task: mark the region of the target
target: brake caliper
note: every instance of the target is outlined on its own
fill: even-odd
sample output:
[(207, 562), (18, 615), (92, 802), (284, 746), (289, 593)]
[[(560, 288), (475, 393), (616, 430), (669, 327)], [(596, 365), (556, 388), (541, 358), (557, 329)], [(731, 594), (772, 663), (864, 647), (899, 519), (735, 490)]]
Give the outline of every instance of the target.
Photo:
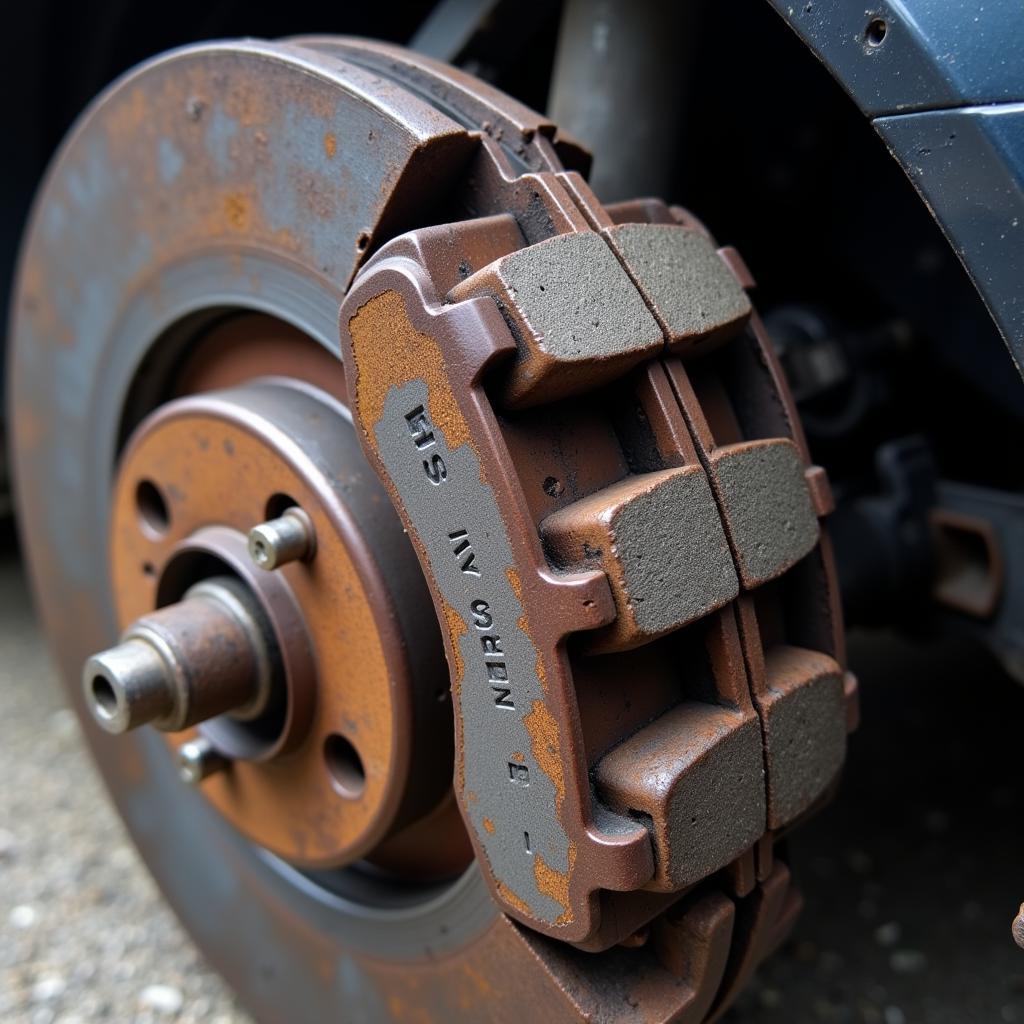
[(480, 218), (406, 233), (383, 247), (359, 273), (341, 308), (342, 351), (362, 443), (413, 538), (445, 635), (456, 715), (456, 795), (491, 891), (507, 913), (540, 932), (595, 950), (621, 941), (698, 881), (727, 868), (746, 892), (771, 874), (771, 837), (822, 799), (841, 769), (856, 687), (843, 670), (842, 637), (830, 551), (818, 521), (831, 510), (827, 481), (809, 457), (771, 347), (746, 293), (754, 283), (736, 251), (717, 248), (704, 226), (683, 211), (652, 200), (602, 207), (578, 173), (528, 172), (517, 177), (490, 141), (481, 148), (491, 187)]

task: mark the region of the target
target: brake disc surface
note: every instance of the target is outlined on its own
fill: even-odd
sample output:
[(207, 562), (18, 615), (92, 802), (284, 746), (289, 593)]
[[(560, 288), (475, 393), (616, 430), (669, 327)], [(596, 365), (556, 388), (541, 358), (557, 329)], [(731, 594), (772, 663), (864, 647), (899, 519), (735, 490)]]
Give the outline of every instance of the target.
[[(190, 47), (142, 66), (102, 96), (68, 139), (38, 199), (22, 257), (16, 298), (12, 400), (22, 529), (42, 614), (107, 784), (155, 876), (200, 946), (262, 1020), (397, 1019), (421, 1009), (447, 1020), (511, 1019), (527, 1001), (551, 1019), (710, 1020), (787, 930), (800, 903), (774, 842), (834, 785), (855, 711), (827, 539), (818, 522), (831, 508), (825, 475), (812, 465), (773, 352), (747, 294), (754, 284), (737, 253), (719, 248), (692, 215), (654, 200), (603, 206), (585, 185), (586, 156), (538, 116), (463, 74), (382, 44), (322, 38)], [(149, 728), (111, 739), (91, 724), (78, 680), (83, 662), (147, 616), (184, 606), (194, 586), (229, 577), (242, 590), (269, 642), (280, 705), (255, 728), (221, 710), (164, 736)], [(266, 573), (246, 558), (247, 530), (295, 506), (316, 531), (315, 555)], [(181, 785), (171, 748), (201, 737), (232, 762), (197, 791)]]

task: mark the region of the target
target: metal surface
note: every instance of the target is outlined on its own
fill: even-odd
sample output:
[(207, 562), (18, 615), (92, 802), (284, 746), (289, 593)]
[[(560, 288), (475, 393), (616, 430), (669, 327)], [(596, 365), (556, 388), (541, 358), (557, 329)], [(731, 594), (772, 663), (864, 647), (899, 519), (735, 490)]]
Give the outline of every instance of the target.
[[(350, 863), (431, 810), (446, 792), (451, 770), (449, 711), (439, 667), (437, 632), (427, 623), (408, 629), (418, 592), (411, 552), (380, 488), (368, 477), (343, 407), (322, 391), (273, 378), (234, 389), (213, 391), (167, 403), (136, 430), (120, 464), (111, 526), (114, 591), (121, 620), (130, 620), (154, 604), (162, 605), (212, 566), (227, 565), (258, 597), (282, 664), (280, 706), (249, 725), (224, 718), (203, 725), (203, 733), (235, 761), (230, 777), (214, 779), (203, 790), (241, 829), (265, 846), (303, 867), (330, 868)], [(269, 572), (252, 564), (244, 530), (256, 510), (271, 509), (283, 499), (300, 505), (318, 537), (318, 558)], [(158, 538), (136, 528), (132, 499), (140, 475), (157, 483), (173, 500), (166, 530)], [(406, 624), (395, 613), (406, 608)]]
[(225, 713), (234, 713), (240, 718), (256, 718), (265, 711), (270, 699), (274, 659), (252, 598), (231, 578), (211, 578), (190, 587), (180, 602), (145, 615), (130, 625), (118, 646), (88, 658), (83, 669), (83, 691), (94, 720), (108, 732), (119, 734), (150, 723), (166, 731), (177, 731)]
[(499, 0), (443, 0), (435, 4), (409, 43), (411, 49), (437, 60), (454, 63), (458, 58), (481, 23), (485, 21), (499, 4)]
[(949, 107), (1024, 101), (1024, 89), (1019, 62), (1013, 59), (1024, 42), (1024, 11), (1015, 0), (995, 0), (981, 4), (965, 4), (952, 0), (881, 0), (869, 6), (850, 2), (788, 5), (779, 0), (769, 0), (870, 117)]
[(694, 30), (699, 5), (662, 0), (645, 0), (629, 4), (608, 0), (569, 0), (564, 5), (548, 107), (554, 121), (586, 146), (597, 158), (589, 183), (604, 201), (619, 201), (638, 195), (665, 195), (672, 181), (687, 77), (680, 70), (696, 42)]
[[(1007, 344), (1019, 372), (1024, 373), (1024, 303), (1019, 285), (1024, 271), (1024, 102), (877, 118), (874, 124), (891, 151), (900, 161), (925, 203), (940, 223), (948, 239), (986, 303)], [(1024, 45), (1024, 28), (1019, 41)]]
[(982, 639), (1000, 660), (1007, 673), (1024, 683), (1024, 581), (1015, 554), (1024, 542), (1024, 500), (1018, 494), (944, 481), (938, 483), (935, 504), (929, 516), (936, 556), (932, 595), (945, 618), (955, 620), (957, 627)]
[(1024, 8), (1013, 0), (967, 5), (951, 0), (886, 0), (868, 8), (855, 2), (790, 4), (780, 0), (770, 0), (774, 8), (818, 56), (872, 122), (917, 189), (979, 291), (1004, 338), (1019, 373), (1024, 371), (1024, 309), (1019, 284), (1024, 266), (1024, 78), (1019, 55), (1024, 47)]
[[(604, 208), (575, 171), (587, 159), (548, 122), (463, 74), (393, 47), (344, 39), (190, 47), (134, 71), (100, 100), (65, 145), (37, 205), (18, 276), (13, 395), (22, 522), (41, 609), (66, 675), (140, 616), (164, 613), (201, 581), (228, 573), (253, 595), (281, 660), (279, 701), (250, 723), (223, 714), (165, 740), (146, 729), (112, 740), (90, 726), (88, 740), (150, 867), (203, 948), (261, 1019), (518, 1019), (525, 998), (552, 1020), (712, 1020), (789, 928), (799, 903), (774, 839), (824, 799), (842, 763), (856, 689), (845, 665), (829, 539), (818, 523), (832, 508), (826, 481), (810, 458), (765, 333), (746, 295), (753, 281), (736, 252), (718, 248), (694, 217), (654, 201)], [(248, 532), (297, 506), (313, 524), (317, 554), (265, 572), (249, 557)], [(232, 762), (193, 789), (180, 785), (182, 742), (193, 778), (211, 749)], [(689, 525), (704, 537), (677, 560)], [(339, 305), (344, 370), (335, 360)]]
[(300, 508), (290, 508), (281, 516), (258, 525), (249, 532), (248, 547), (250, 556), (258, 567), (270, 571), (290, 562), (308, 560), (316, 552), (315, 532), (309, 518)]
[(215, 773), (226, 770), (230, 764), (229, 759), (220, 754), (210, 741), (205, 736), (184, 742), (178, 749), (179, 774), (183, 782), (189, 785), (197, 785)]

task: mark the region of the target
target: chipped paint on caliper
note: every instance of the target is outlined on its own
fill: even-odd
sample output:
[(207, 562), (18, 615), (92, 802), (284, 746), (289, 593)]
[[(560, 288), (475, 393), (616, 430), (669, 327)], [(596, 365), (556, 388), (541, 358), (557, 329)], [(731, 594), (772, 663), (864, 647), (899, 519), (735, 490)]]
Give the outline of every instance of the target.
[[(434, 305), (425, 273), (408, 259), (387, 258), (385, 251), (360, 277), (341, 310), (341, 337), (355, 417), (362, 428), (364, 447), (396, 502), (420, 556), (445, 634), (456, 722), (456, 794), (486, 877), (506, 911), (543, 931), (582, 942), (600, 925), (596, 890), (634, 888), (645, 883), (653, 868), (645, 829), (599, 808), (602, 830), (594, 826), (586, 770), (574, 761), (579, 750), (571, 676), (550, 638), (561, 639), (557, 619), (566, 617), (565, 583), (550, 587), (553, 599), (531, 626), (529, 599), (544, 568), (524, 561), (524, 537), (512, 538), (510, 505), (514, 472), (499, 458), (500, 434), (478, 380), (486, 363), (513, 345), (494, 306), (483, 299), (451, 306)], [(589, 573), (577, 581), (587, 593), (573, 596), (597, 626), (614, 614), (603, 576)], [(586, 871), (575, 871), (581, 844), (592, 854)]]

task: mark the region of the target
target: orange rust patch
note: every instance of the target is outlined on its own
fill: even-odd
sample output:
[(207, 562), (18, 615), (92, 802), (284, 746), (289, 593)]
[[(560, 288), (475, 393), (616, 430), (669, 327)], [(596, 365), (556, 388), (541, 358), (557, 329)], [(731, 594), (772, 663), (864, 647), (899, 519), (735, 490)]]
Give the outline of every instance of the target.
[(528, 918), (533, 919), (534, 915), (527, 904), (513, 891), (506, 885), (500, 881), (496, 883), (497, 893), (502, 900)]
[[(464, 666), (459, 643), (461, 637), (468, 629), (467, 624), (453, 607), (442, 601), (443, 614), (449, 637), (448, 653), (453, 702), (458, 710), (461, 703), (461, 689), (464, 672)], [(455, 786), (461, 792), (465, 785), (465, 764), (463, 743), (457, 742), (457, 754), (455, 768)], [(457, 721), (461, 719), (461, 714), (458, 714)], [(470, 794), (466, 794), (467, 800)]]
[(530, 735), (533, 754), (540, 768), (550, 779), (556, 789), (556, 806), (559, 813), (564, 799), (565, 787), (562, 763), (560, 755), (560, 741), (557, 721), (542, 700), (534, 700), (531, 711), (523, 717), (523, 723)]
[(239, 193), (228, 193), (224, 199), (223, 210), (225, 222), (236, 231), (247, 231), (251, 222), (251, 209), (248, 197)]
[(488, 978), (475, 968), (468, 962), (464, 962), (459, 966), (462, 973), (473, 982), (480, 993), (485, 996), (491, 995), (494, 991)]
[(537, 651), (536, 663), (535, 670), (538, 678), (541, 684), (542, 689), (546, 694), (548, 691), (548, 683), (546, 669), (543, 657), (539, 649)]
[(264, 92), (251, 88), (237, 88), (226, 90), (223, 95), (223, 106), (225, 113), (238, 121), (241, 126), (249, 127), (266, 125), (270, 119), (271, 110), (267, 107), (267, 97)]
[(461, 637), (467, 632), (468, 627), (465, 621), (457, 611), (446, 602), (443, 602), (443, 613), (450, 643), (452, 664), (450, 666), (453, 689), (458, 693), (464, 674), (464, 664), (461, 653), (460, 644)]
[[(515, 568), (510, 566), (506, 570), (506, 574), (510, 585), (518, 601), (522, 604), (522, 583), (518, 572)], [(522, 621), (526, 621), (524, 615)]]
[(525, 762), (525, 756), (523, 752), (516, 751), (511, 754), (511, 759), (520, 763)]
[(489, 834), (493, 835), (495, 832), (495, 826), (492, 820), (485, 816), (482, 820), (482, 824), (485, 830)]
[(574, 843), (570, 843), (568, 854), (568, 872), (560, 873), (548, 865), (542, 855), (537, 853), (534, 858), (534, 874), (538, 890), (542, 894), (547, 896), (563, 907), (564, 912), (558, 919), (556, 923), (563, 925), (573, 921), (573, 916), (569, 901), (569, 881), (575, 861), (576, 848)]
[[(375, 828), (378, 809), (386, 797), (395, 755), (393, 673), (389, 654), (391, 634), (383, 632), (343, 538), (311, 485), (252, 433), (212, 410), (171, 419), (136, 440), (123, 455), (112, 507), (111, 568), (118, 619), (122, 626), (154, 606), (154, 582), (139, 569), (146, 560), (161, 567), (176, 543), (212, 517), (238, 530), (251, 519), (252, 494), (244, 481), (257, 480), (269, 490), (292, 494), (313, 519), (320, 551), (330, 571), (314, 564), (291, 584), (319, 660), (319, 688), (306, 742), (273, 772), (255, 764), (238, 762), (229, 779), (211, 779), (204, 788), (204, 797), (253, 840), (290, 859), (326, 865), (339, 862)], [(323, 766), (322, 741), (344, 721), (359, 731), (361, 755), (366, 765), (366, 786), (361, 801), (340, 801)], [(155, 542), (136, 528), (135, 482), (155, 468), (174, 506), (173, 522), (166, 536)], [(122, 775), (131, 777), (131, 767), (122, 766)]]
[(434, 338), (416, 330), (410, 319), (402, 295), (389, 289), (365, 302), (350, 319), (348, 325), (356, 368), (355, 396), (361, 420), (366, 425), (370, 443), (375, 443), (371, 430), (382, 418), (387, 396), (392, 387), (400, 387), (416, 379), (423, 379), (427, 386), (430, 418), (453, 450), (470, 441), (469, 431), (448, 379), (441, 347)]
[(337, 150), (337, 144), (336, 137), (333, 132), (328, 131), (324, 136), (324, 146), (325, 152), (328, 158), (333, 159)]
[(113, 141), (126, 141), (132, 144), (137, 144), (140, 135), (152, 119), (152, 114), (147, 89), (143, 86), (138, 84), (124, 92), (118, 97), (119, 102), (112, 102), (107, 105), (106, 116), (102, 123), (108, 137)]
[[(517, 621), (517, 626), (530, 641), (537, 653), (535, 670), (544, 692), (548, 693), (548, 682), (545, 663), (541, 652), (534, 640), (531, 631), (528, 617), (525, 612)], [(509, 576), (510, 584), (515, 590), (516, 585)], [(516, 580), (521, 588), (517, 573)]]

